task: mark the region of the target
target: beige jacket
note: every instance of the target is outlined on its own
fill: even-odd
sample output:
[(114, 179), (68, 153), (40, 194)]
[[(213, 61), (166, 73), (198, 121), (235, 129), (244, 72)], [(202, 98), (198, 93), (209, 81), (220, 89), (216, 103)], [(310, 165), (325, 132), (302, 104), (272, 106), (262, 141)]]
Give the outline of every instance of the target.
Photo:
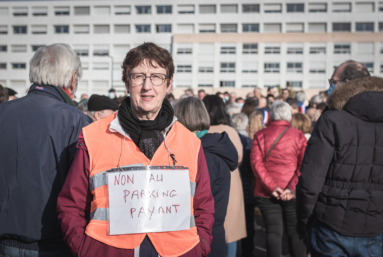
[[(229, 200), (228, 204), (227, 213), (225, 220), (224, 226), (226, 234), (226, 243), (234, 242), (246, 237), (247, 236), (246, 231), (245, 217), (244, 200), (241, 177), (238, 168), (231, 173), (231, 180)], [(229, 126), (225, 125), (217, 125), (215, 126), (211, 126), (208, 132), (211, 133), (219, 133), (226, 132), (234, 145), (238, 153), (238, 162), (240, 166), (243, 156), (243, 147), (240, 138), (238, 134), (234, 129)]]

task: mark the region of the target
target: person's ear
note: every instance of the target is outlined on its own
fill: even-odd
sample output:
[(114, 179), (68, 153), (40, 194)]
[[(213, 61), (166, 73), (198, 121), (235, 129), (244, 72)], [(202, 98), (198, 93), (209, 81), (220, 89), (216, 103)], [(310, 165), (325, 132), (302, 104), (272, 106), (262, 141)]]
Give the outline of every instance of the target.
[(166, 91), (169, 91), (171, 89), (173, 81), (173, 77), (169, 79), (169, 83), (167, 84)]
[(96, 111), (94, 114), (95, 121), (97, 121), (101, 119), (99, 112), (100, 111)]
[(75, 90), (76, 92), (77, 84), (77, 80), (76, 75), (77, 71), (74, 71), (72, 75), (71, 85), (70, 88), (72, 92), (72, 95), (74, 95)]

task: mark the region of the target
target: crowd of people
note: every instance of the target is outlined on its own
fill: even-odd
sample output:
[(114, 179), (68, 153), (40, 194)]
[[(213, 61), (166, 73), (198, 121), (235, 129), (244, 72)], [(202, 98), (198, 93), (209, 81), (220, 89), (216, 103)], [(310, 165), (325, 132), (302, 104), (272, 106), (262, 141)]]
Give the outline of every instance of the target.
[[(126, 86), (128, 97), (117, 97), (115, 90), (111, 89), (108, 96), (83, 94), (78, 103), (73, 100), (82, 71), (80, 59), (68, 45), (58, 44), (41, 47), (30, 60), (30, 87), (25, 97), (17, 98), (14, 89), (0, 87), (0, 256), (120, 256), (135, 257), (212, 256), (217, 257), (254, 256), (255, 209), (260, 209), (266, 230), (266, 256), (282, 257), (282, 239), (285, 230), (288, 240), (290, 256), (382, 256), (383, 228), (383, 163), (380, 155), (383, 151), (383, 79), (371, 76), (363, 64), (350, 60), (337, 67), (329, 81), (329, 90), (320, 92), (308, 99), (304, 91), (295, 91), (291, 88), (270, 87), (264, 96), (260, 88), (256, 88), (244, 98), (228, 92), (209, 95), (202, 89), (195, 95), (193, 89), (189, 89), (177, 100), (171, 92), (174, 70), (173, 60), (168, 51), (152, 43), (145, 43), (129, 50), (122, 64), (122, 79)], [(114, 210), (110, 203), (112, 195), (108, 174), (138, 171), (150, 176), (152, 169), (186, 171), (187, 177), (163, 182), (170, 187), (176, 183), (188, 189), (189, 195), (176, 206), (181, 209), (188, 205), (188, 211), (155, 215), (158, 228), (139, 227), (140, 234), (129, 229), (134, 226), (132, 209)], [(116, 224), (111, 212), (122, 211), (123, 220), (132, 223), (119, 234), (113, 234), (110, 229), (111, 223)], [(169, 216), (174, 223), (181, 217), (187, 221), (187, 229), (168, 228)], [(154, 202), (140, 200), (148, 208)], [(139, 196), (145, 199), (145, 189)], [(146, 213), (140, 217), (145, 221)]]

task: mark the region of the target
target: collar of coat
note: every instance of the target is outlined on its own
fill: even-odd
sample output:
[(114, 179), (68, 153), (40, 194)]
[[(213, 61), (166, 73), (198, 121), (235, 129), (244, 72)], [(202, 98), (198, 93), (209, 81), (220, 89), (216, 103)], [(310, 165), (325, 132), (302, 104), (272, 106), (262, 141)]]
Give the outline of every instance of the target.
[(367, 92), (383, 92), (383, 79), (378, 77), (366, 77), (368, 78), (355, 79), (339, 85), (334, 89), (333, 93), (329, 96), (327, 100), (327, 104), (330, 109), (337, 110), (342, 110), (350, 98), (360, 93)]

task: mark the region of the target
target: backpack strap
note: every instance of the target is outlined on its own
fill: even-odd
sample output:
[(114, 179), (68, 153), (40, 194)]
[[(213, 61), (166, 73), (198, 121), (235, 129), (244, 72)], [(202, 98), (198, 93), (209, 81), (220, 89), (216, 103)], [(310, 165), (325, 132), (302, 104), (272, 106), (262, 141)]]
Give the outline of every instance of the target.
[(284, 134), (289, 128), (290, 127), (286, 127), (282, 132), (277, 138), (272, 145), (266, 154), (263, 159), (263, 163), (264, 162), (272, 150)]

